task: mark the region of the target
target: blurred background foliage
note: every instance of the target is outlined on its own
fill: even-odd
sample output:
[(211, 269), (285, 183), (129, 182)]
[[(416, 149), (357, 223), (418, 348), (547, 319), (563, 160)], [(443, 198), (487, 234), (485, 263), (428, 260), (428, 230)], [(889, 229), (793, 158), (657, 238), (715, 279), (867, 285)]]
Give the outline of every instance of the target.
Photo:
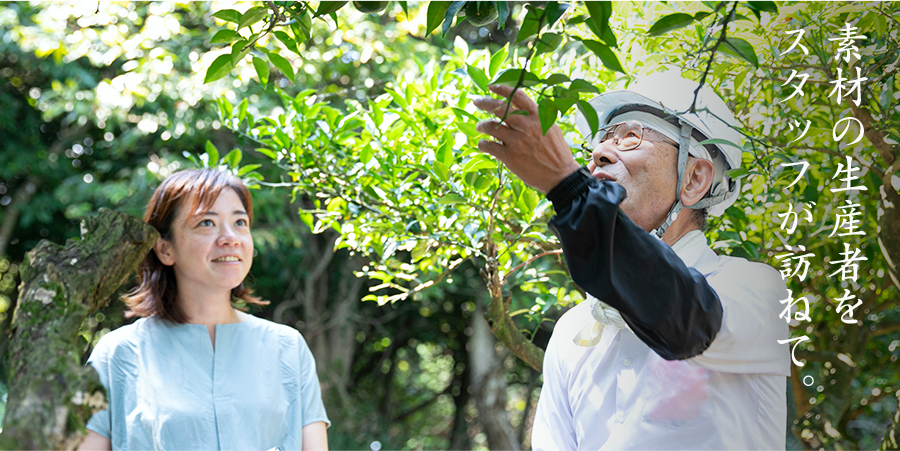
[[(149, 195), (163, 177), (186, 166), (220, 164), (241, 174), (254, 187), (256, 255), (250, 283), (271, 304), (252, 313), (300, 329), (315, 354), (332, 426), (328, 433), (332, 449), (529, 448), (530, 423), (540, 390), (540, 375), (496, 341), (484, 316), (497, 296), (507, 299), (515, 336), (543, 348), (557, 318), (583, 295), (567, 278), (556, 241), (544, 225), (553, 211), (542, 197), (476, 151), (475, 123), (484, 117), (470, 105), (491, 81), (523, 84), (542, 106), (542, 121), (558, 121), (576, 152), (581, 140), (570, 123), (580, 101), (664, 68), (680, 68), (689, 78), (704, 79), (728, 101), (746, 132), (743, 200), (710, 225), (709, 240), (718, 252), (783, 266), (777, 257), (798, 244), (814, 254), (808, 278), (789, 282), (794, 297), (809, 295), (812, 321), (793, 325), (793, 335), (811, 337), (795, 354), (807, 363), (790, 378), (788, 448), (874, 448), (880, 445), (898, 405), (900, 322), (896, 282), (897, 238), (898, 157), (897, 16), (895, 4), (756, 3), (511, 3), (499, 8), (492, 2), (256, 2), (170, 3), (104, 2), (40, 3), (14, 2), (0, 7), (0, 319), (7, 326), (15, 305), (18, 263), (41, 238), (59, 242), (78, 236), (79, 221), (103, 206), (141, 216)], [(861, 28), (860, 67), (866, 77), (860, 107), (829, 97), (837, 66), (832, 38), (847, 21)], [(848, 197), (861, 204), (863, 237), (830, 238), (838, 208)], [(83, 333), (86, 354), (103, 333), (124, 323), (120, 301), (87, 320)], [(865, 190), (853, 198), (829, 190), (846, 155), (859, 165)], [(836, 120), (851, 115), (865, 121), (866, 138), (854, 145), (834, 142), (830, 132)], [(846, 242), (865, 255), (856, 284), (832, 275)], [(860, 325), (843, 324), (833, 301), (849, 288), (864, 303), (854, 314)], [(780, 227), (786, 211), (807, 208), (814, 214), (790, 235)], [(783, 102), (793, 91), (790, 71), (810, 74), (802, 97)], [(798, 173), (781, 163), (810, 162), (804, 180), (786, 190)], [(801, 27), (809, 54), (786, 52)], [(481, 8), (498, 8), (498, 18), (486, 21)], [(794, 122), (811, 126), (799, 140)], [(724, 25), (729, 40), (717, 46)]]

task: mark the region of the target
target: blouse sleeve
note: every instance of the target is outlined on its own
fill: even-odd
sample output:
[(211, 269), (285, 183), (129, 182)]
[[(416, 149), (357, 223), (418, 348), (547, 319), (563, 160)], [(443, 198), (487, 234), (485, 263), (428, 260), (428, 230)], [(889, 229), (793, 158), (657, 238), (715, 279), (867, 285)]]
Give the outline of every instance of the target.
[[(101, 383), (106, 390), (108, 401), (109, 385), (109, 361), (110, 355), (108, 347), (102, 338), (95, 347), (90, 356), (88, 362), (96, 371)], [(96, 412), (87, 423), (86, 428), (95, 432), (111, 440), (111, 417), (108, 409), (103, 409)]]
[(320, 385), (316, 371), (316, 365), (314, 357), (302, 336), (300, 338), (300, 385), (299, 383), (300, 392), (299, 396), (303, 412), (302, 427), (315, 422), (324, 421), (329, 427), (331, 423), (327, 416), (322, 398)]

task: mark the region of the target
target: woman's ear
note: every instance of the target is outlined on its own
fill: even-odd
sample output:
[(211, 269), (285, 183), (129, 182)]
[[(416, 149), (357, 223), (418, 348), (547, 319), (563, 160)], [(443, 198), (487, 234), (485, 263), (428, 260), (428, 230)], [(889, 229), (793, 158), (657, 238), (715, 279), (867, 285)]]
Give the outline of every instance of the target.
[(688, 161), (681, 189), (680, 198), (682, 202), (685, 206), (690, 206), (695, 204), (704, 198), (708, 192), (711, 186), (715, 172), (712, 162), (705, 159), (690, 157)]
[(153, 247), (153, 250), (162, 264), (168, 266), (173, 266), (175, 262), (172, 243), (164, 238), (159, 237)]

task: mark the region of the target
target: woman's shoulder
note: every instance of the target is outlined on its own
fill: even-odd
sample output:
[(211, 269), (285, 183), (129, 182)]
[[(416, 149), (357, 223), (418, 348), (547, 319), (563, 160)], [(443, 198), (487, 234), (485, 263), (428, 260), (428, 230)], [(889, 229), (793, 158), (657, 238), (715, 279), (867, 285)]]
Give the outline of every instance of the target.
[(150, 335), (153, 328), (159, 326), (156, 319), (150, 318), (141, 318), (130, 324), (124, 325), (105, 334), (100, 338), (93, 348), (89, 361), (93, 362), (101, 359), (108, 360), (114, 358), (120, 359), (127, 356), (137, 354), (142, 342)]
[(300, 332), (292, 327), (242, 312), (238, 312), (238, 315), (241, 319), (242, 323), (255, 332), (264, 336), (269, 339), (277, 339), (283, 342), (295, 344), (302, 344), (302, 346), (306, 346), (305, 340)]

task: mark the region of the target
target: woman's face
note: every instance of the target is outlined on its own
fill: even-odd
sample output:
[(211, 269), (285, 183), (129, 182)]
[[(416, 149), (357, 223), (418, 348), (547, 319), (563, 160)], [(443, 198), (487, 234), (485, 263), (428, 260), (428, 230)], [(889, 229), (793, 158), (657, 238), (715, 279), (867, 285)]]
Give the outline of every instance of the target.
[(249, 272), (251, 267), (254, 248), (249, 225), (249, 217), (239, 196), (233, 189), (225, 187), (209, 211), (203, 214), (188, 211), (180, 207), (172, 223), (171, 240), (159, 239), (155, 249), (162, 264), (173, 267), (179, 291), (186, 290), (194, 292), (199, 289), (212, 293), (222, 291), (230, 294), (230, 290), (240, 285)]

